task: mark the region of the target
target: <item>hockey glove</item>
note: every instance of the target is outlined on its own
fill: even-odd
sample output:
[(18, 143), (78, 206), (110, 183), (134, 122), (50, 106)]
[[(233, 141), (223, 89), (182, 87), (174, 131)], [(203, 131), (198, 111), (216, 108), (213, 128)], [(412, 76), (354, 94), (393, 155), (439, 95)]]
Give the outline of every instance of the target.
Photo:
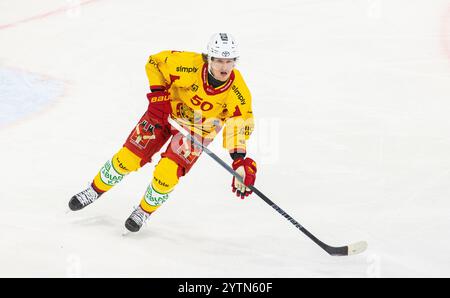
[(151, 115), (162, 122), (162, 124), (168, 124), (168, 117), (172, 112), (170, 100), (170, 96), (169, 92), (165, 91), (157, 91), (146, 94), (149, 101), (148, 112)]
[(235, 160), (232, 165), (233, 170), (234, 170), (243, 178), (244, 184), (239, 181), (234, 177), (232, 181), (232, 192), (236, 193), (237, 197), (241, 197), (243, 199), (248, 196), (253, 192), (246, 186), (254, 185), (256, 177), (257, 168), (256, 166), (256, 162), (250, 158), (245, 158), (240, 157)]

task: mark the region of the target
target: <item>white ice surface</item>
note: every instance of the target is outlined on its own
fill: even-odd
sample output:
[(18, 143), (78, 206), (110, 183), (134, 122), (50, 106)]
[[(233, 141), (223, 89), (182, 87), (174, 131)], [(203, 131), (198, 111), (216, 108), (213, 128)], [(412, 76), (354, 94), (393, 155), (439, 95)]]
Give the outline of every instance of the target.
[[(9, 119), (0, 125), (0, 277), (68, 276), (171, 277), (349, 277), (450, 276), (450, 37), (450, 0), (399, 0), (327, 0), (229, 1), (222, 7), (215, 1), (134, 1), (100, 0), (65, 11), (64, 7), (81, 1), (46, 1), (4, 0), (0, 4), (0, 119)], [(240, 68), (252, 92), (257, 127), (249, 148), (249, 155), (259, 162), (257, 186), (282, 208), (322, 240), (336, 246), (366, 240), (370, 246), (364, 254), (342, 258), (330, 257), (256, 196), (241, 202), (230, 193), (230, 175), (205, 155), (179, 184), (169, 200), (137, 235), (121, 236), (124, 221), (141, 197), (150, 181), (155, 162), (130, 176), (93, 205), (77, 213), (66, 213), (69, 197), (86, 186), (106, 160), (118, 150), (146, 107), (147, 80), (143, 68), (148, 55), (166, 49), (203, 51), (210, 34), (219, 31), (231, 31), (241, 43)], [(41, 94), (27, 93), (22, 84), (11, 85), (13, 75), (4, 77), (12, 69), (25, 77), (34, 76), (47, 82)], [(219, 137), (211, 147), (222, 158), (229, 160)], [(32, 115), (22, 113), (30, 102), (37, 103)], [(15, 87), (20, 97), (9, 96)], [(5, 102), (16, 110), (3, 108)]]

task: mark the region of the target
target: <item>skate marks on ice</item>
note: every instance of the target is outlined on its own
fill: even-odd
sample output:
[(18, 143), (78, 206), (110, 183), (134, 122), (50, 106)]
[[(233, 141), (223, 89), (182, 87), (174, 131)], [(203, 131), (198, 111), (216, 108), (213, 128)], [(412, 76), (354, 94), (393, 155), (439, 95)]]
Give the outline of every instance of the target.
[(90, 227), (96, 226), (113, 227), (117, 225), (117, 220), (110, 216), (104, 215), (100, 215), (98, 216), (92, 216), (83, 218), (79, 218), (74, 220), (71, 220), (71, 224), (72, 224), (83, 227), (83, 226)]
[(149, 224), (144, 225), (140, 231), (135, 233), (131, 232), (126, 229), (124, 225), (126, 217), (120, 218), (108, 215), (88, 215), (90, 216), (75, 214), (74, 215), (74, 211), (68, 210), (65, 213), (66, 216), (72, 216), (76, 217), (69, 220), (70, 225), (80, 228), (90, 228), (88, 229), (96, 228), (100, 231), (106, 228), (109, 232), (114, 238), (119, 238), (124, 237), (132, 239), (138, 239), (142, 240), (152, 238), (159, 238), (169, 240), (176, 239), (173, 237), (166, 237), (164, 233), (152, 228)]

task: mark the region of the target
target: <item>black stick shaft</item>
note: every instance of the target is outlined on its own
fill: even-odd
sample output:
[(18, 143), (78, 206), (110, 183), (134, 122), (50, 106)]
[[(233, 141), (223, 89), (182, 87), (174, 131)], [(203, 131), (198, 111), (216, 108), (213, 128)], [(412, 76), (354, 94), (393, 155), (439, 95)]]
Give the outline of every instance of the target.
[[(265, 202), (274, 209), (308, 237), (328, 253), (330, 254), (330, 247), (326, 244), (321, 241), (311, 233), (293, 218), (265, 195), (254, 186), (246, 186), (250, 189), (257, 195)], [(205, 146), (189, 133), (183, 133), (179, 128), (172, 125), (192, 142), (201, 148), (203, 151), (217, 162), (231, 174), (242, 183), (244, 183), (242, 177), (235, 171), (226, 163), (219, 157)]]

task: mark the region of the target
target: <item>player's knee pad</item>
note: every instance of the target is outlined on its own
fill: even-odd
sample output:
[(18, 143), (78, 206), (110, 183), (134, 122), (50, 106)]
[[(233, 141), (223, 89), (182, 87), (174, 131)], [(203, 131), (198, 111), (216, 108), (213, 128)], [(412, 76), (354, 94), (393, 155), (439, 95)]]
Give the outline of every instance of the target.
[(141, 159), (125, 147), (122, 147), (112, 158), (106, 162), (97, 175), (94, 179), (93, 185), (98, 192), (103, 192), (107, 191), (122, 180), (125, 175), (140, 168), (140, 163)]
[(172, 191), (178, 182), (179, 181), (178, 176), (178, 164), (172, 160), (168, 158), (162, 158), (159, 162), (155, 168), (153, 178), (152, 185), (155, 190), (160, 193), (166, 194)]
[(153, 181), (149, 186), (142, 200), (140, 205), (145, 211), (150, 213), (153, 212), (161, 206), (168, 198), (170, 193), (178, 182), (178, 165), (173, 161), (167, 158), (162, 158), (156, 167), (155, 166)]
[(133, 171), (139, 170), (138, 169), (142, 166), (140, 166), (141, 158), (139, 157), (126, 147), (123, 147), (113, 156), (112, 163), (114, 167), (117, 171), (118, 172), (125, 175)]

